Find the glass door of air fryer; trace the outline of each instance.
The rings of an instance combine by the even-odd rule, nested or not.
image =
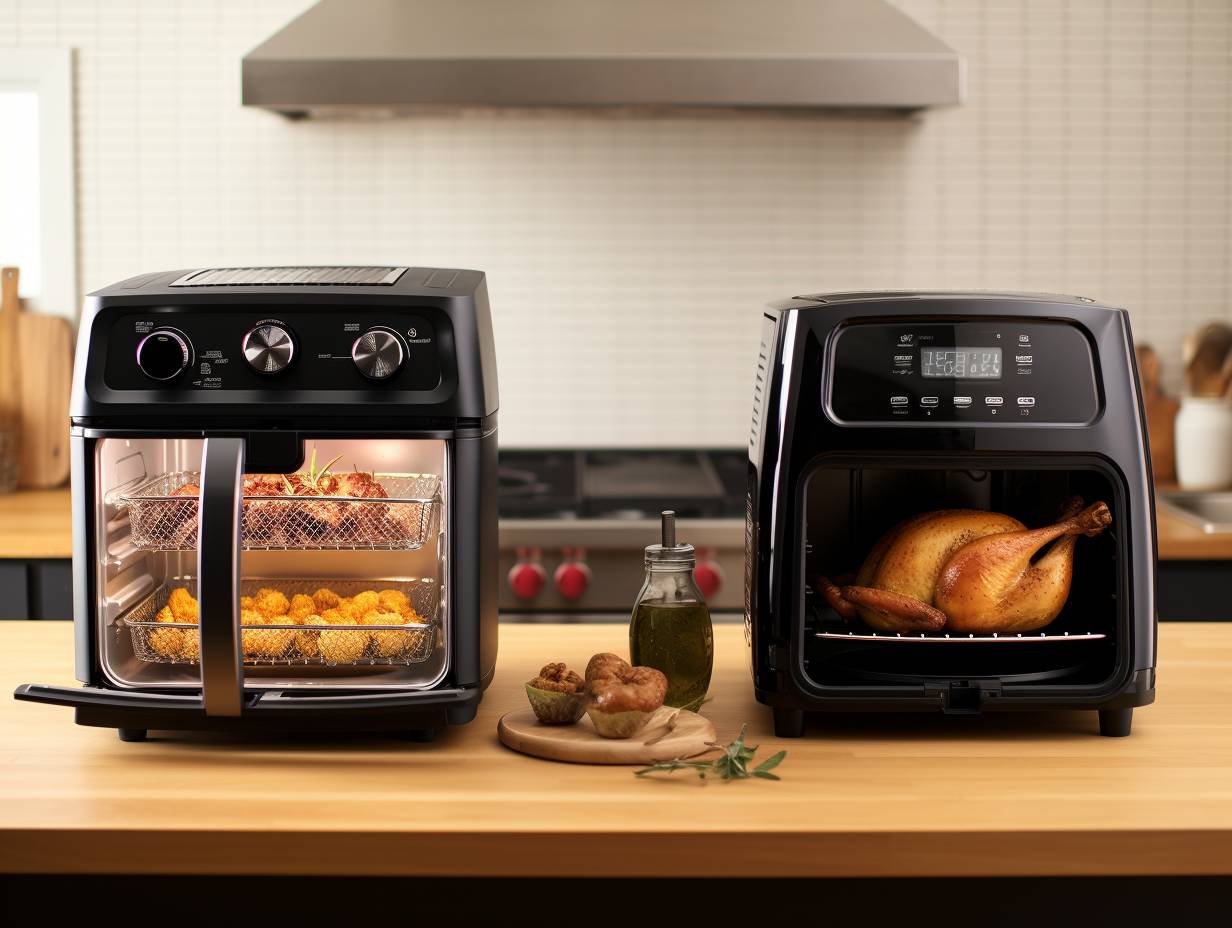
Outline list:
[[[428,688],[441,680],[448,669],[448,442],[438,439],[359,439],[305,436],[302,465],[288,473],[244,473],[241,486],[239,615],[244,684],[249,689]],[[102,438],[96,443],[96,498],[101,508],[95,540],[99,661],[109,684],[123,688],[197,688],[201,687],[198,600],[202,584],[211,582],[198,571],[198,511],[202,465],[209,438]]]
[[[1114,477],[1100,466],[979,466],[843,462],[817,467],[806,480],[802,588],[804,674],[819,688],[918,688],[932,681],[995,681],[1000,685],[1101,686],[1113,677],[1126,631],[1125,591],[1121,587],[1123,509]],[[1079,512],[1102,509],[1107,508],[1085,531],[1056,529]]]

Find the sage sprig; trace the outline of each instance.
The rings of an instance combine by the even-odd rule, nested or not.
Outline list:
[[[725,746],[715,742],[707,742],[708,746],[721,752],[720,756],[712,761],[676,759],[656,763],[648,767],[635,771],[636,777],[661,772],[670,773],[684,769],[693,770],[702,779],[715,778],[727,781],[737,779],[760,778],[772,780],[781,779],[772,770],[782,762],[787,752],[781,750],[750,770],[749,765],[758,750],[758,746],[749,746],[744,743],[747,732],[747,723],[742,727],[738,738]]]

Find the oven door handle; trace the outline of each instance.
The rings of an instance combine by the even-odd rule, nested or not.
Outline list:
[[[205,713],[211,716],[239,716],[243,708],[243,673],[239,629],[239,596],[243,477],[245,457],[244,439],[236,437],[210,437],[205,439],[202,462],[198,518],[197,584],[198,588],[202,697]]]

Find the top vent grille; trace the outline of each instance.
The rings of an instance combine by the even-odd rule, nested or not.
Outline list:
[[[392,286],[408,268],[404,267],[360,267],[324,266],[320,267],[253,267],[205,269],[190,272],[171,283],[172,287],[248,286]]]

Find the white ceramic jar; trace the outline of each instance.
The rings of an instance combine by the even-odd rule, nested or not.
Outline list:
[[[1183,397],[1176,420],[1175,433],[1176,464],[1178,483],[1185,490],[1220,490],[1232,487],[1232,405],[1224,398],[1202,397]]]

